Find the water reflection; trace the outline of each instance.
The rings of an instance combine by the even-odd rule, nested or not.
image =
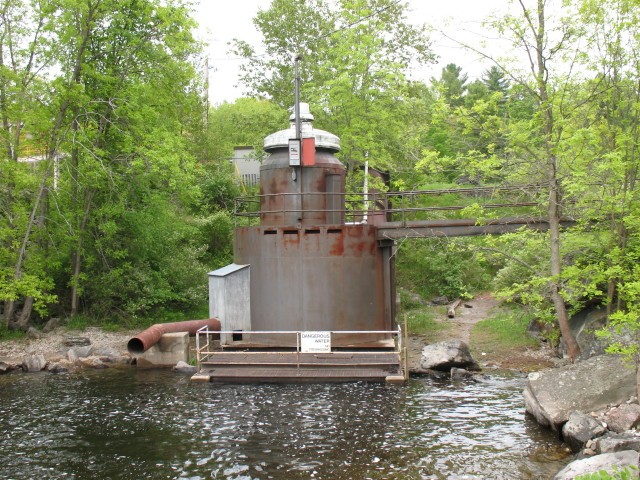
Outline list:
[[[173,478],[196,479],[438,479],[481,478],[510,479],[549,478],[568,461],[554,436],[524,417],[521,395],[523,379],[491,378],[482,383],[454,383],[417,377],[404,387],[371,384],[315,385],[225,385],[191,384],[188,379],[165,371],[95,371],[72,375],[35,374],[0,376],[0,447],[5,455],[0,467],[0,478],[107,478],[140,479]]]

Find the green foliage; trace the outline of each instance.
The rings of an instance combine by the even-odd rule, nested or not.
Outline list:
[[[207,219],[234,194],[226,177],[216,183],[212,173],[200,184],[197,147],[202,144],[203,119],[202,82],[196,73],[200,47],[191,34],[195,25],[188,7],[182,0],[102,1],[75,0],[68,2],[10,2],[2,11],[0,52],[5,59],[11,44],[13,64],[0,66],[0,108],[4,121],[0,129],[0,296],[4,301],[7,324],[29,321],[32,308],[41,317],[56,298],[62,303],[54,307],[59,315],[70,313],[79,327],[88,322],[88,314],[108,325],[167,306],[175,307],[204,302],[207,262],[229,249],[226,234],[213,246],[207,237]],[[17,162],[16,152],[26,152],[23,141],[45,159],[33,166]]]
[[[91,306],[92,313],[97,316],[107,316],[113,305],[118,305],[118,310],[126,315],[142,315],[159,305],[186,305],[202,302],[206,297],[206,268],[199,260],[204,254],[204,246],[191,242],[199,230],[184,222],[182,213],[161,197],[155,196],[145,208],[125,213],[117,220],[121,227],[114,231],[108,242],[108,254],[112,259],[110,269],[98,273],[85,288],[85,295]]]
[[[117,317],[108,318],[91,316],[82,314],[78,314],[68,319],[65,323],[65,328],[68,330],[83,331],[90,327],[94,327],[97,326],[106,331],[116,331],[122,328]]]
[[[455,65],[457,64],[450,63],[442,69],[440,80],[432,80],[433,83],[437,85],[441,91],[447,104],[451,106],[460,106],[464,102],[463,95],[466,93],[467,87],[466,83],[468,79],[467,75],[462,72],[462,67]]]
[[[384,169],[391,168],[401,156],[405,144],[403,137],[412,114],[408,99],[409,82],[406,77],[410,66],[431,61],[432,57],[424,28],[415,26],[408,21],[407,4],[390,0],[352,0],[336,2],[323,0],[302,3],[294,0],[276,0],[265,10],[258,13],[254,22],[262,37],[264,54],[256,55],[256,48],[243,41],[236,41],[236,52],[247,59],[242,79],[253,94],[270,98],[282,107],[289,108],[293,103],[293,75],[292,52],[301,53],[302,98],[310,104],[318,126],[340,136],[342,145],[341,158],[345,163],[362,162],[368,157],[372,165]]]
[[[451,299],[460,298],[469,298],[473,293],[486,287],[491,277],[491,266],[478,257],[469,246],[473,244],[474,240],[413,239],[400,244],[397,259],[397,281],[399,286],[408,290],[419,293],[423,298],[431,298],[437,296],[446,296]]]
[[[421,307],[423,303],[421,299],[420,295],[406,290],[401,287],[398,291],[400,298],[400,304],[403,311],[412,310]]]
[[[634,466],[629,466],[621,468],[615,468],[610,472],[603,470],[593,473],[585,474],[575,477],[576,480],[631,480],[638,477],[638,467]]]
[[[510,82],[505,72],[496,65],[492,65],[489,69],[484,71],[482,78],[482,82],[486,87],[489,93],[500,92],[506,97],[510,87]]]
[[[198,203],[199,209],[202,214],[206,214],[218,210],[222,210],[233,213],[234,207],[234,199],[240,196],[242,192],[236,176],[233,171],[231,165],[227,164],[223,164],[218,167],[206,166],[199,181],[200,191],[201,194]]]
[[[239,146],[248,146],[254,148],[259,159],[262,152],[263,141],[266,136],[276,131],[281,130],[287,125],[289,114],[287,110],[268,100],[251,98],[241,98],[232,103],[224,103],[211,109],[208,114],[206,148],[205,156],[207,160],[221,166],[233,157],[233,148]]]
[[[25,338],[26,332],[19,330],[9,329],[4,325],[0,324],[0,341],[11,340],[15,340]]]

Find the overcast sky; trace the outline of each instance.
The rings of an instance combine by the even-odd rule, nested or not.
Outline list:
[[[483,39],[481,22],[491,14],[505,10],[509,0],[409,0],[411,12],[409,20],[417,24],[423,23],[432,25],[437,29],[445,32],[446,36],[434,31],[432,35],[434,52],[440,57],[440,63],[420,71],[414,72],[414,79],[427,80],[433,76],[438,77],[443,66],[449,63],[461,65],[472,81],[491,65],[459,47],[445,36],[478,45]],[[234,100],[243,94],[242,87],[238,85],[238,74],[241,61],[229,53],[229,42],[235,38],[240,38],[254,45],[258,44],[260,37],[253,26],[252,19],[259,9],[268,9],[271,0],[238,0],[232,1],[200,0],[197,17],[200,24],[200,37],[209,44],[208,49],[210,72],[210,100],[212,105]]]

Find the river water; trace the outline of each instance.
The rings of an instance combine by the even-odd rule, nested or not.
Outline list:
[[[414,378],[405,387],[363,383],[303,385],[222,385],[191,383],[188,378],[163,371],[97,370],[59,375],[44,373],[0,376],[0,479],[50,478],[103,479],[501,479],[548,479],[570,460],[555,436],[525,416],[522,398],[523,378],[491,376],[481,383]]]

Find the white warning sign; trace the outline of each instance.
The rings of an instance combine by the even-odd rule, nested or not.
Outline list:
[[[301,332],[301,353],[331,353],[331,336],[330,332],[318,331],[320,332]]]
[[[289,166],[299,166],[301,161],[301,144],[300,140],[294,139],[289,139]]]

